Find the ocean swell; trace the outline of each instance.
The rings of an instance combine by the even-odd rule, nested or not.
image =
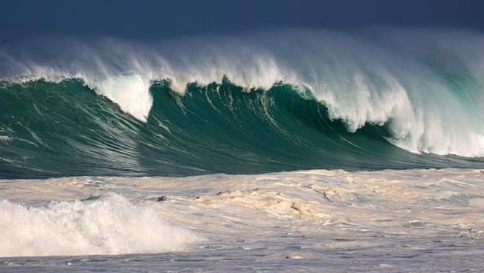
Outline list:
[[[5,148],[18,141],[49,150],[56,150],[52,137],[75,148],[79,157],[87,156],[98,157],[98,161],[85,164],[105,170],[105,162],[113,162],[115,157],[121,156],[117,168],[131,174],[153,174],[153,162],[147,168],[140,162],[155,161],[166,167],[154,173],[179,174],[214,172],[247,172],[307,168],[340,168],[376,166],[382,160],[366,164],[355,158],[360,154],[380,154],[384,159],[390,150],[392,160],[380,168],[404,168],[422,163],[424,167],[460,166],[461,157],[475,158],[484,157],[484,131],[483,118],[484,54],[481,50],[484,40],[483,34],[464,31],[429,30],[421,31],[380,29],[354,33],[296,30],[254,33],[236,37],[202,38],[154,43],[136,43],[112,39],[84,42],[70,40],[37,42],[41,46],[22,45],[1,50],[2,104],[2,126],[0,130],[3,165],[7,160],[21,162],[14,155],[22,155],[16,148]],[[11,107],[13,96],[19,100],[15,103],[31,110],[29,119],[38,120],[40,116],[73,131],[68,135],[63,131],[43,137],[29,126],[4,121],[21,114]],[[267,167],[232,167],[206,166],[199,157],[204,153],[213,154],[213,158],[233,157],[230,163],[241,166],[262,164]],[[49,171],[51,175],[85,173],[81,171],[60,171],[43,166],[41,172]],[[320,152],[308,157],[300,156],[311,146]],[[284,139],[273,148],[265,138]],[[329,143],[341,143],[342,149],[329,149]],[[46,93],[53,95],[51,104],[44,105]],[[75,111],[78,116],[66,118],[64,111]],[[35,165],[24,164],[23,168],[40,169]],[[86,120],[76,124],[71,123],[72,119]],[[38,155],[24,156],[27,162]],[[52,109],[61,105],[71,110]],[[147,139],[143,145],[139,143],[145,134]],[[338,164],[328,164],[339,156]],[[349,147],[362,150],[348,152]],[[411,155],[398,149],[421,155]],[[93,91],[102,97],[94,98]],[[31,100],[38,95],[41,101]],[[118,105],[111,105],[104,97]],[[220,97],[219,105],[212,105]],[[48,115],[54,112],[57,118]]]

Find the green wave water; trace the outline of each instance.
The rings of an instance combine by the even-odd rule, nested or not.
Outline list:
[[[419,154],[409,152],[390,143],[391,134],[387,124],[368,124],[352,133],[344,121],[330,118],[327,107],[315,99],[310,92],[298,92],[290,85],[280,83],[267,90],[246,90],[232,83],[226,77],[222,82],[205,85],[189,84],[184,95],[172,91],[170,81],[153,81],[150,88],[153,104],[145,123],[126,113],[115,103],[103,96],[98,95],[81,80],[73,78],[57,82],[37,80],[20,83],[4,81],[0,85],[0,178],[31,178],[79,175],[168,176],[180,176],[215,173],[242,174],[309,169],[331,169],[364,170],[421,168],[479,168],[484,166],[484,161],[479,158],[467,158],[449,155]]]

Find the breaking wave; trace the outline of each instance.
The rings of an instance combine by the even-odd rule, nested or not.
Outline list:
[[[186,246],[199,240],[196,235],[186,229],[174,226],[165,222],[154,209],[138,204],[133,204],[123,197],[115,194],[107,194],[107,195],[82,201],[64,202],[52,202],[43,207],[29,207],[4,200],[0,202],[1,230],[0,238],[2,242],[0,246],[0,256],[44,256],[67,255],[107,255],[141,253],[154,253],[183,250]]]
[[[219,172],[230,173],[247,173],[318,168],[369,169],[431,167],[481,167],[484,154],[484,53],[481,49],[484,44],[484,37],[481,33],[437,30],[418,31],[381,29],[355,33],[298,30],[255,33],[237,37],[203,38],[147,44],[141,44],[111,39],[87,42],[71,41],[37,41],[38,46],[24,45],[0,49],[0,75],[4,80],[0,86],[0,177],[27,177],[73,175],[184,175]]]

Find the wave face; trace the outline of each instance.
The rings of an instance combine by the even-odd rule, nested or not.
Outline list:
[[[235,38],[204,38],[148,45],[112,40],[95,41],[88,44],[75,41],[38,42],[36,46],[28,45],[0,49],[0,75],[4,80],[0,85],[0,177],[45,177],[71,175],[187,175],[213,173],[254,173],[314,168],[337,169],[385,169],[467,167],[478,168],[483,166],[484,146],[484,51],[484,36],[478,33],[458,31],[403,31],[374,30],[355,34],[314,31],[282,31],[271,33],[257,33]]]
[[[308,93],[302,96],[289,85],[276,85],[267,91],[255,90],[248,92],[226,80],[220,84],[213,83],[207,86],[189,85],[185,94],[180,95],[172,91],[168,82],[156,82],[150,88],[153,105],[145,123],[137,119],[106,98],[98,95],[79,79],[69,79],[57,83],[41,80],[24,83],[6,84],[0,89],[2,100],[0,153],[0,168],[2,177],[36,177],[74,175],[189,175],[211,173],[256,173],[274,171],[323,168],[332,169],[371,169],[433,167],[468,167],[482,165],[482,160],[452,156],[440,156],[432,154],[415,154],[399,148],[387,140],[392,138],[390,125],[366,125],[355,132],[349,131],[344,121],[331,119],[327,108]]]

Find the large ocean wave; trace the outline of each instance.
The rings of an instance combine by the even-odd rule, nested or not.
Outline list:
[[[363,169],[453,167],[481,167],[484,154],[484,53],[481,49],[484,44],[484,35],[474,32],[433,30],[424,31],[376,30],[350,34],[330,32],[295,30],[257,33],[231,38],[201,38],[161,43],[135,43],[110,39],[87,42],[64,40],[39,41],[14,47],[5,46],[0,51],[0,75],[4,80],[0,86],[0,177],[24,177],[78,175],[184,175],[219,172],[228,173],[246,173],[319,168]]]

